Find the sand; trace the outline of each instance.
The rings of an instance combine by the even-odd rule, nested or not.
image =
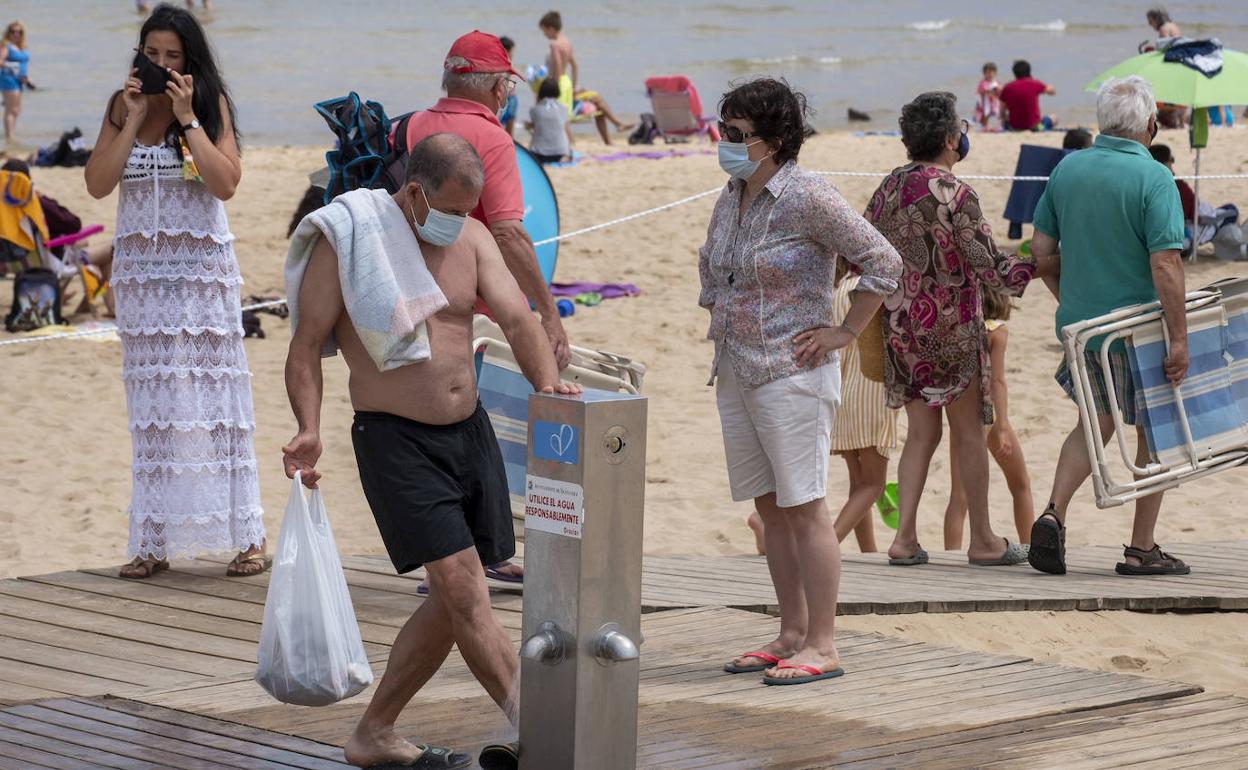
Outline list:
[[[744,522],[748,507],[730,502],[713,394],[705,385],[711,356],[704,311],[697,307],[697,256],[714,198],[709,197],[650,217],[569,240],[561,246],[557,279],[636,283],[644,294],[580,309],[565,322],[574,343],[629,355],[646,363],[651,410],[645,546],[650,553],[736,554],[752,551],[753,539]],[[0,479],[0,577],[122,562],[126,545],[130,450],[117,342],[69,340],[0,348]],[[847,627],[866,627],[988,649],[1007,649],[1100,668],[1140,667],[1146,672],[1248,691],[1248,673],[1231,643],[1248,631],[1242,616],[1141,616],[1124,613],[999,614],[980,616],[916,616],[846,620]],[[1020,302],[1013,318],[1007,357],[1011,415],[1028,460],[1038,510],[1046,499],[1059,446],[1077,415],[1052,379],[1061,351],[1052,329],[1055,302],[1038,282]],[[323,148],[251,148],[245,153],[243,182],[227,207],[246,284],[244,294],[281,293],[286,227],[311,170],[319,165]],[[565,232],[722,186],[725,178],[711,155],[658,160],[584,161],[575,167],[551,169]],[[378,552],[381,545],[360,488],[348,434],[351,416],[344,363],[338,358],[325,361],[323,485],[338,544],[344,553]],[[275,537],[289,488],[280,466],[280,448],[296,429],[285,396],[282,371],[289,324],[265,314],[266,339],[247,339],[257,417],[256,445],[267,526]],[[1242,494],[1248,476],[1240,469],[1168,493],[1157,535],[1161,543],[1248,538],[1248,517],[1227,502]],[[885,171],[905,161],[898,138],[837,133],[817,136],[802,150],[802,165],[811,170]],[[1118,544],[1129,537],[1130,508],[1096,509],[1089,485],[1078,496],[1070,514],[1069,544]],[[91,222],[112,226],[116,199],[90,200],[79,170],[35,169],[36,185]],[[962,174],[1011,174],[1021,141],[1058,145],[1062,136],[974,135],[971,156],[956,169]],[[920,537],[931,548],[941,544],[941,518],[948,490],[947,449],[942,447],[933,465],[920,513]],[[1204,173],[1248,172],[1248,129],[1216,130],[1201,162]],[[1001,237],[1008,182],[973,182]],[[1248,203],[1248,180],[1205,182],[1200,195],[1211,202]],[[1245,271],[1244,267],[1205,259],[1187,268],[1190,288]],[[994,467],[991,493],[994,527],[1012,535],[1009,494]],[[879,178],[835,178],[851,205],[862,209]],[[1175,150],[1181,174],[1192,167],[1185,134],[1165,131],[1161,138]],[[830,504],[839,505],[845,490],[845,467],[834,459],[830,476]],[[12,283],[0,282],[0,306],[7,309]],[[606,151],[586,137],[579,148],[592,155]],[[886,547],[890,532],[877,522],[877,539]],[[1215,654],[1203,645],[1226,642]]]

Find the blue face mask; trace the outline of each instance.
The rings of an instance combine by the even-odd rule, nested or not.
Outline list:
[[[750,160],[748,156],[749,148],[763,140],[759,140],[748,144],[723,141],[718,142],[718,158],[721,169],[734,178],[744,180],[749,178],[758,170],[762,160]]]
[[[452,244],[458,239],[466,220],[466,216],[457,216],[448,214],[435,209],[430,205],[422,187],[421,192],[428,211],[424,225],[416,221],[413,207],[412,216],[412,222],[420,239],[431,245],[438,246],[448,246]]]
[[[970,149],[970,143],[969,136],[966,132],[962,132],[960,137],[957,152],[959,160],[960,161],[965,159],[969,153]]]

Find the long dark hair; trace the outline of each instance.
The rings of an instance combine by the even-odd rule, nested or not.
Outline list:
[[[154,10],[142,26],[139,36],[139,51],[143,50],[147,36],[153,31],[171,31],[180,38],[186,64],[184,73],[193,77],[194,93],[192,99],[193,110],[208,138],[215,144],[221,136],[224,124],[220,103],[224,96],[235,140],[241,148],[241,133],[239,129],[235,105],[218,69],[213,52],[201,25],[191,12],[167,3],[161,3]],[[182,133],[181,126],[172,125],[165,139],[173,144]],[[117,125],[111,118],[113,103],[122,92],[118,91],[113,97],[109,107],[110,122]]]

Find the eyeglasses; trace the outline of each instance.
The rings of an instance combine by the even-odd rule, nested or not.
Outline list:
[[[517,85],[517,80],[509,76],[501,78],[501,82],[505,85],[508,95],[513,94]]]
[[[729,125],[722,119],[718,121],[718,129],[722,136],[728,141],[732,143],[743,143],[746,139],[755,137],[759,135],[757,132],[744,132],[740,129]]]

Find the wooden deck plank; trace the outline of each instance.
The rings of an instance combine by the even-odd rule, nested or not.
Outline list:
[[[933,551],[929,565],[906,569],[889,567],[883,554],[851,554],[844,557],[838,604],[840,614],[942,612],[1132,609],[1139,610],[1180,609],[1248,610],[1248,566],[1241,558],[1247,543],[1223,544],[1179,544],[1169,548],[1193,564],[1193,575],[1178,577],[1125,578],[1114,573],[1112,565],[1122,557],[1119,549],[1108,546],[1088,546],[1068,549],[1068,575],[1045,576],[1024,565],[1011,568],[979,568],[968,566],[962,553]],[[764,558],[751,556],[731,557],[647,556],[643,568],[643,604],[648,611],[712,604],[775,613],[779,612]]]

